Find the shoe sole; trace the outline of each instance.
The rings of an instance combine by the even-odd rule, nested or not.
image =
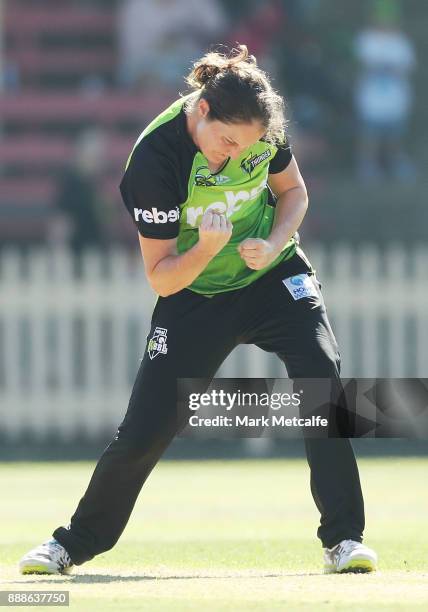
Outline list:
[[[354,559],[349,562],[343,567],[339,570],[337,570],[337,573],[367,573],[371,572],[376,571],[376,566],[375,562],[369,559]]]
[[[62,571],[58,570],[53,570],[47,567],[42,565],[38,565],[34,564],[35,565],[28,564],[20,568],[20,573],[24,575],[29,574],[49,575],[60,574],[69,574],[72,572],[72,568],[66,568]]]
[[[354,559],[338,570],[335,565],[328,565],[324,566],[324,574],[341,573],[367,573],[371,572],[376,571],[377,567],[374,561],[367,559]]]

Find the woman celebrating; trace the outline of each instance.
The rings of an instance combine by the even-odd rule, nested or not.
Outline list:
[[[193,91],[167,108],[140,135],[129,158],[121,186],[122,198],[139,232],[139,239],[148,281],[159,296],[154,310],[146,348],[125,417],[116,435],[99,460],[88,487],[67,527],[56,528],[51,539],[28,553],[20,562],[21,573],[63,573],[112,548],[123,532],[143,484],[180,427],[176,411],[178,378],[212,378],[229,353],[240,343],[253,344],[269,352],[275,352],[284,363],[290,378],[329,378],[339,387],[339,349],[328,321],[320,287],[310,263],[297,244],[296,233],[308,208],[305,185],[284,134],[284,103],[243,45],[229,56],[211,52],[197,62],[187,80]],[[325,572],[370,571],[376,569],[376,553],[363,545],[364,507],[357,466],[350,441],[346,438],[304,438],[311,475],[311,490],[322,519],[317,532],[324,548]]]

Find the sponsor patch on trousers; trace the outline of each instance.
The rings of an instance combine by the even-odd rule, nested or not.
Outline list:
[[[168,350],[167,345],[167,328],[156,327],[152,337],[149,341],[148,346],[148,353],[151,360],[152,360],[157,356],[161,354],[167,354]]]
[[[313,278],[313,276],[306,273],[302,273],[282,280],[283,283],[287,288],[291,294],[294,300],[298,300],[307,297],[317,297],[318,295]]]

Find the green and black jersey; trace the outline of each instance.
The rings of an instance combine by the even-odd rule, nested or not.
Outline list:
[[[267,184],[268,175],[280,172],[288,166],[292,157],[289,145],[277,146],[260,140],[234,160],[228,159],[220,170],[215,173],[210,173],[207,160],[194,143],[187,130],[186,117],[183,106],[186,100],[186,96],[175,102],[148,125],[138,139],[129,158],[120,188],[125,205],[141,235],[148,238],[163,239],[177,238],[178,253],[184,253],[199,240],[198,227],[205,211],[211,207],[225,213],[233,225],[233,232],[230,240],[188,288],[198,293],[209,295],[241,288],[251,283],[283,260],[293,256],[296,246],[294,238],[285,244],[282,252],[272,264],[260,271],[248,268],[236,249],[243,240],[254,237],[267,238],[270,234],[273,222],[275,201]]]

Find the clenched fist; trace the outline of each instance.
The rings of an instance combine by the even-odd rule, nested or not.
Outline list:
[[[227,219],[225,215],[211,209],[206,211],[203,216],[199,229],[199,245],[202,250],[212,256],[215,256],[228,242],[232,234],[233,227],[231,222]]]
[[[255,270],[260,270],[266,267],[275,260],[278,254],[269,242],[260,238],[250,238],[245,240],[239,245],[238,250],[242,258],[248,267]]]

